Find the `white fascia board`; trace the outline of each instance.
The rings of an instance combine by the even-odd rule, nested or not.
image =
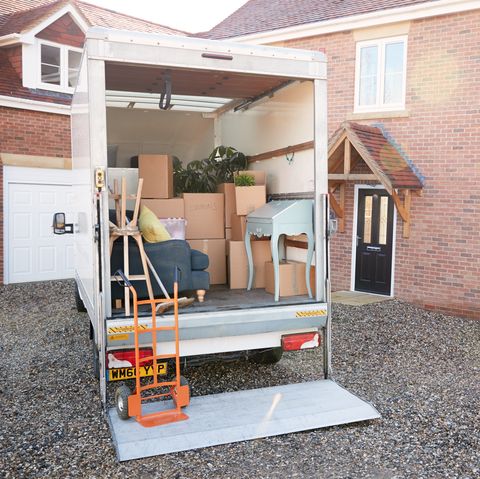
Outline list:
[[[342,31],[359,29],[406,21],[480,9],[480,0],[440,0],[431,2],[396,8],[381,10],[369,13],[306,24],[247,35],[232,37],[227,40],[243,43],[265,44],[328,34]]]
[[[60,18],[66,14],[70,14],[70,15],[77,25],[84,33],[88,30],[89,26],[83,17],[73,5],[69,4],[64,7],[45,19],[41,23],[37,25],[32,29],[28,31],[21,35],[21,42],[28,44],[33,44],[35,40],[35,36],[40,32],[46,28]]]
[[[26,99],[12,97],[0,95],[0,106],[4,107],[28,110],[50,113],[65,115],[71,115],[71,107],[68,105],[63,105]]]
[[[21,35],[17,33],[13,33],[11,34],[5,35],[1,37],[0,38],[0,47],[2,47],[20,43]]]

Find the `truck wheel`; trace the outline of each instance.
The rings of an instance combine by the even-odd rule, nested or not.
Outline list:
[[[99,353],[97,346],[94,340],[92,340],[92,362],[94,377],[97,379],[101,378],[100,377]]]
[[[283,355],[283,350],[280,346],[275,348],[273,348],[266,350],[262,350],[258,352],[253,354],[249,359],[253,362],[257,364],[273,364],[278,363],[281,359]]]
[[[78,286],[79,285],[75,284],[75,300],[76,308],[78,312],[87,312],[87,311],[84,304],[82,299],[81,299],[79,291]]]
[[[128,409],[128,398],[131,394],[130,389],[125,385],[121,385],[123,386],[118,387],[115,393],[115,399],[117,414],[121,419],[125,420],[129,418]]]

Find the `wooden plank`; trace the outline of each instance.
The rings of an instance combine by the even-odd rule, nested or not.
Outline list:
[[[248,157],[248,162],[250,163],[269,159],[286,155],[287,154],[293,153],[310,149],[313,149],[314,145],[313,141],[306,142],[287,147],[269,151],[256,155]]]
[[[401,217],[404,222],[408,222],[409,220],[409,214],[404,207],[398,194],[393,189],[392,193],[392,197],[399,213]]]
[[[344,174],[346,175],[350,174],[351,168],[351,146],[348,137],[345,139],[344,148]]]
[[[410,215],[411,197],[410,190],[406,190],[405,192],[404,207],[408,216],[408,221],[405,221],[403,225],[403,237],[405,238],[409,238],[410,234],[410,221],[411,217]]]
[[[63,157],[56,157],[20,154],[16,154],[1,152],[0,155],[0,164],[7,166],[29,167],[42,168],[67,169],[72,169],[72,162],[71,158]]]
[[[333,194],[329,194],[330,204],[335,213],[338,218],[343,218],[344,214],[343,210]]]
[[[343,174],[331,173],[327,176],[329,180],[348,181],[370,181],[372,180],[379,181],[378,177],[374,174]]]
[[[307,250],[308,248],[308,244],[305,242],[297,240],[290,239],[286,238],[288,239],[285,239],[285,246],[288,247],[293,247]]]
[[[345,189],[346,191],[345,183],[344,183],[340,185],[340,206],[343,213],[345,213]],[[338,225],[340,234],[345,232],[345,214],[343,214],[339,219],[339,225]]]

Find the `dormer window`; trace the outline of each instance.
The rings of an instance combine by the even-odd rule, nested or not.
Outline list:
[[[68,46],[43,41],[39,43],[40,55],[40,64],[39,87],[48,90],[62,91],[72,93],[75,86],[81,59],[82,50]]]

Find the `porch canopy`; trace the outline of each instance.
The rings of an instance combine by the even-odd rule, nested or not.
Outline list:
[[[330,138],[328,148],[328,175],[331,206],[339,219],[339,231],[343,232],[345,228],[344,214],[345,200],[345,185],[347,181],[360,181],[381,183],[392,197],[398,212],[404,223],[403,236],[408,238],[410,231],[410,206],[412,193],[422,195],[423,183],[413,165],[400,150],[398,146],[379,127],[362,125],[354,122],[344,122],[338,130]],[[333,195],[338,192],[338,199]]]

